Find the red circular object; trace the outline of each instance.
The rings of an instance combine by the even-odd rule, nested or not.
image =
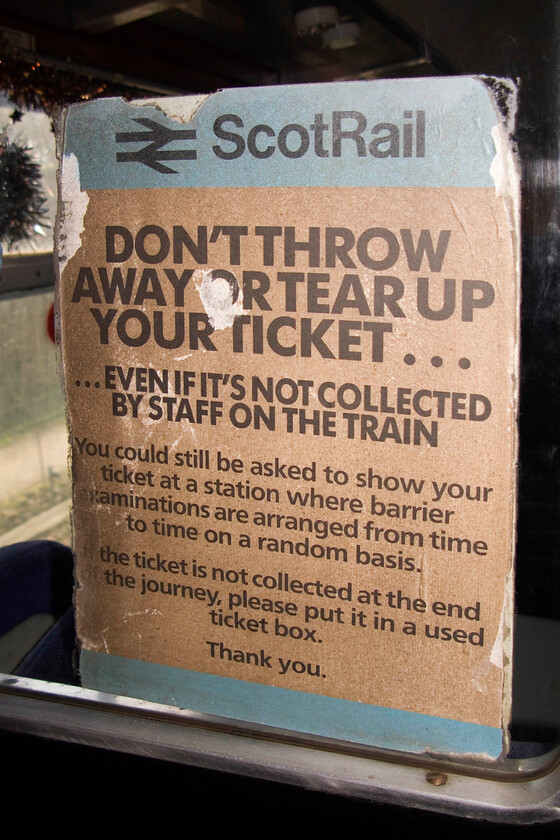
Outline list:
[[[54,316],[54,302],[50,307],[47,315],[46,324],[47,333],[52,342],[56,343],[55,333]]]

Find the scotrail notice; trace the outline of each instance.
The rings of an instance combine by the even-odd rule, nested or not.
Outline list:
[[[72,106],[63,117],[58,244],[60,333],[73,471],[77,617],[82,681],[86,687],[334,739],[407,751],[500,756],[509,719],[515,489],[518,328],[518,173],[510,139],[516,92],[507,80],[467,78],[416,79],[227,90],[208,96],[135,101],[108,99]]]

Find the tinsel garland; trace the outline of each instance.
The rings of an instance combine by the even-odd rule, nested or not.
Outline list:
[[[0,89],[6,92],[10,99],[19,109],[42,109],[51,117],[60,108],[66,105],[102,96],[122,96],[129,97],[134,94],[130,89],[106,83],[92,77],[76,73],[45,64],[38,60],[32,61],[26,58],[13,48],[0,41]]]
[[[32,158],[29,148],[10,141],[4,132],[0,137],[0,242],[10,247],[16,243],[31,239],[35,231],[35,226],[45,220],[47,215],[46,198],[41,185],[41,173],[39,165]]]
[[[0,90],[5,92],[15,107],[11,117],[13,123],[20,121],[23,111],[40,109],[52,118],[58,109],[69,104],[100,96],[115,95],[131,95],[131,91],[107,84],[91,77],[64,70],[26,58],[11,46],[0,40]],[[1,262],[2,245],[10,247],[19,242],[31,239],[35,232],[35,226],[47,220],[46,197],[42,189],[40,167],[32,158],[29,148],[11,141],[5,130],[0,135],[0,266]]]
[[[0,38],[0,90],[5,92],[15,107],[11,117],[13,123],[21,119],[22,111],[40,109],[52,118],[57,110],[67,105],[101,96],[122,96],[127,99],[135,94],[131,89],[103,82],[95,78],[45,64],[38,60],[30,60]],[[47,220],[46,198],[41,187],[41,173],[38,164],[34,162],[30,154],[30,149],[12,142],[5,131],[0,133],[0,266],[3,243],[9,247],[33,236],[35,226]]]

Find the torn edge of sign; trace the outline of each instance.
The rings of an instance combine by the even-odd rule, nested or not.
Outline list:
[[[520,165],[513,138],[517,113],[517,85],[510,79],[487,77],[482,77],[482,81],[490,91],[498,122],[490,130],[496,152],[489,169],[497,194],[503,199],[508,215],[510,226],[514,236],[514,246],[517,252],[519,241],[520,199]]]
[[[491,77],[479,77],[490,93],[498,121],[490,131],[496,152],[489,169],[494,184],[496,195],[502,199],[508,218],[512,241],[512,251],[515,264],[516,288],[516,321],[514,333],[513,364],[510,373],[514,389],[514,403],[513,407],[514,421],[514,471],[511,501],[511,520],[512,524],[511,543],[511,561],[505,583],[504,599],[498,631],[491,653],[490,662],[502,670],[502,722],[504,755],[508,751],[510,742],[509,723],[511,718],[513,674],[512,670],[513,648],[514,592],[514,551],[516,532],[517,503],[518,401],[520,345],[519,341],[521,260],[520,216],[520,193],[521,173],[519,159],[513,138],[517,114],[518,85],[512,79]]]
[[[59,276],[61,276],[68,263],[81,246],[84,229],[84,221],[89,201],[88,192],[81,190],[78,158],[74,153],[61,156],[59,179],[59,213],[57,221],[57,260],[59,268]]]
[[[164,115],[173,120],[182,124],[188,124],[194,117],[199,109],[212,94],[193,95],[188,96],[181,96],[149,99],[133,100],[130,104],[139,107],[151,106],[161,111]]]
[[[505,594],[499,629],[494,646],[492,650],[490,660],[494,663],[494,655],[501,660],[500,665],[503,675],[502,708],[504,755],[509,751],[511,737],[509,729],[509,723],[511,719],[512,709],[513,673],[513,633],[514,611],[514,570],[513,559],[506,579]],[[513,540],[515,533],[515,517],[513,523],[514,529]]]
[[[81,189],[78,158],[73,154],[64,155],[64,147],[67,113],[67,109],[55,112],[54,120],[58,166],[57,180],[58,198],[54,244],[54,261],[56,277],[55,290],[55,329],[57,352],[57,365],[62,388],[65,396],[66,416],[68,435],[68,462],[71,466],[72,452],[70,443],[71,437],[71,426],[64,372],[62,341],[60,330],[60,291],[63,273],[68,263],[82,245],[82,235],[84,231],[84,222],[89,200],[87,192]],[[71,510],[71,523],[73,531],[73,510]]]
[[[89,201],[88,195],[80,189],[79,167],[77,159],[74,154],[70,167],[73,183],[70,190],[64,180],[68,172],[64,165],[64,146],[67,111],[58,109],[54,115],[55,138],[58,163],[57,182],[58,196],[54,243],[55,290],[54,297],[56,360],[57,369],[62,391],[64,395],[67,436],[67,468],[74,485],[74,467],[72,453],[72,428],[67,389],[65,380],[60,315],[61,310],[60,301],[62,274],[68,262],[81,246],[85,215]],[[70,525],[72,550],[75,545],[75,512],[73,502],[70,506]],[[74,587],[72,600],[74,609],[77,614],[77,592],[80,586],[74,565]],[[77,225],[72,218],[71,233],[67,232],[74,207],[81,207],[80,220]],[[79,200],[74,203],[72,195],[76,190],[80,195]],[[77,650],[81,645],[80,641],[76,638]]]

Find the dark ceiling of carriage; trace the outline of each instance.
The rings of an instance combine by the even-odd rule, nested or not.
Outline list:
[[[441,47],[425,38],[419,30],[427,28],[407,13],[407,1],[338,0],[334,19],[320,2],[309,12],[310,3],[295,3],[290,0],[73,0],[18,0],[0,0],[0,35],[23,56],[60,69],[68,69],[141,93],[207,92],[224,87],[455,73],[459,71]]]

